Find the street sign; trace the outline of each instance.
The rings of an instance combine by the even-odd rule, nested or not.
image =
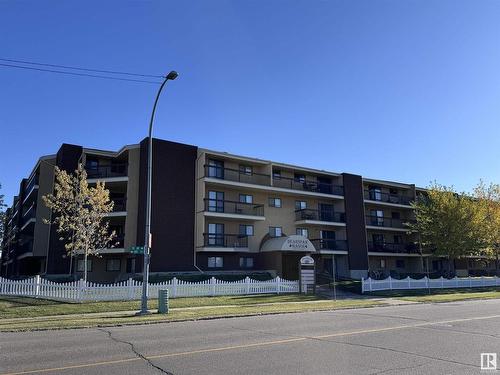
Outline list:
[[[130,249],[131,254],[143,254],[144,252],[144,246],[132,246]]]

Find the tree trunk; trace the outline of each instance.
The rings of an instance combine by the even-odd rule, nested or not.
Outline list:
[[[84,262],[84,276],[85,286],[87,282],[87,260],[88,256],[87,249],[85,249]]]

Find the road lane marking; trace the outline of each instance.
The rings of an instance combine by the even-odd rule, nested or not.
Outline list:
[[[448,324],[462,322],[500,318],[500,314],[487,316],[448,320],[418,323],[388,327],[360,330],[322,335],[303,337],[297,337],[286,339],[260,342],[249,344],[245,344],[222,347],[202,349],[182,352],[160,354],[143,357],[149,360],[199,354],[257,347],[285,344],[309,340],[348,336],[363,334],[376,333],[409,328],[413,328],[425,326]],[[16,372],[2,373],[0,375],[18,375],[43,373],[68,370],[81,368],[96,367],[100,366],[118,364],[143,360],[143,358],[137,357],[114,360],[74,365],[50,368],[29,370]]]

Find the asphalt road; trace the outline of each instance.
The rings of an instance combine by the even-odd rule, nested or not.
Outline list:
[[[480,352],[496,352],[500,358],[500,300],[490,300],[434,304],[422,304],[336,311],[292,314],[108,328],[14,333],[0,333],[0,374],[104,374],[108,375],[145,374],[260,374],[485,374],[480,369]],[[491,374],[500,372],[486,371]]]

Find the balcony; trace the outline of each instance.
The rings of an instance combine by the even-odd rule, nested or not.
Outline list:
[[[205,216],[211,216],[232,218],[239,219],[247,219],[264,220],[264,204],[256,204],[225,200],[210,199],[206,198],[204,201]]]
[[[113,212],[125,212],[126,210],[126,198],[113,198],[112,200],[114,203],[113,208]]]
[[[413,244],[393,243],[385,243],[368,242],[368,251],[372,252],[393,253],[404,253],[417,254],[419,253],[417,245]]]
[[[242,170],[219,167],[220,166],[205,165],[205,177],[216,179],[264,186],[271,187],[271,176],[267,174],[256,173]],[[286,177],[274,177],[272,187],[306,192],[340,196],[344,195],[343,187],[342,186],[310,180],[298,179]]]
[[[103,165],[95,166],[87,166],[86,169],[88,179],[110,178],[117,177],[126,177],[128,172],[128,166],[125,162],[120,164]]]
[[[345,213],[341,212],[335,212],[332,210],[325,210],[305,209],[295,210],[296,222],[307,224],[309,223],[313,225],[315,221],[319,224],[323,224],[319,222],[335,223],[344,225],[345,221]]]
[[[347,251],[348,249],[348,244],[346,240],[324,239],[313,239],[309,240],[311,241],[316,249],[317,250],[332,250]]]
[[[373,190],[364,190],[364,200],[374,201],[392,204],[396,204],[409,206],[414,199],[413,197],[395,194],[385,193],[379,191]]]
[[[25,211],[22,217],[22,222],[21,231],[24,231],[29,229],[33,229],[35,221],[36,221],[36,205],[33,204],[32,206]]]
[[[410,222],[410,220],[404,219],[396,219],[392,218],[367,215],[365,218],[366,226],[369,227],[388,228],[407,231],[407,227],[406,223]]]
[[[38,189],[38,177],[39,176],[35,175],[29,181],[24,190],[24,200],[28,200],[27,199],[31,194],[34,190]]]
[[[204,233],[204,247],[227,248],[248,248],[248,236],[244,235],[234,234],[222,234]]]
[[[205,177],[212,178],[229,181],[251,184],[270,186],[270,175],[263,174],[252,172],[246,172],[242,170],[219,167],[220,166],[205,165]]]
[[[312,180],[298,179],[279,176],[281,177],[274,177],[273,182],[273,186],[283,188],[294,190],[298,190],[317,193],[342,196],[344,195],[344,191],[342,186],[333,184],[320,182]]]

